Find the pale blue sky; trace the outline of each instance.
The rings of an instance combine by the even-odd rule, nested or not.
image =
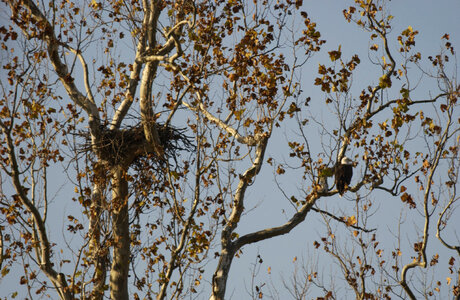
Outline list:
[[[319,261],[315,262],[316,256],[321,251],[314,251],[312,245],[324,231],[324,226],[318,214],[310,214],[305,221],[287,235],[244,247],[242,257],[235,259],[231,268],[227,290],[227,299],[250,299],[245,290],[250,288],[252,263],[256,260],[257,253],[261,255],[263,259],[260,272],[256,279],[256,284],[273,282],[279,289],[281,299],[289,299],[287,292],[282,289],[281,274],[288,280],[293,270],[293,257],[313,260],[327,276],[335,274],[332,267],[336,267],[328,257],[320,256]],[[360,55],[362,62],[354,79],[356,88],[360,90],[378,81],[378,69],[368,63],[367,58],[369,39],[369,34],[361,30],[354,24],[346,22],[341,12],[354,1],[324,0],[304,0],[303,9],[308,12],[310,18],[318,24],[317,28],[327,42],[323,47],[323,51],[313,57],[302,72],[302,81],[303,97],[309,96],[316,101],[323,103],[324,96],[318,87],[312,84],[317,72],[318,63],[328,63],[327,51],[335,50],[340,44],[344,57],[348,58],[355,53]],[[445,33],[450,33],[451,42],[458,51],[460,48],[460,0],[392,0],[387,7],[394,17],[390,47],[397,48],[396,36],[409,25],[420,32],[416,40],[416,49],[421,52],[423,57],[437,54],[442,45],[441,36]],[[293,210],[276,187],[273,177],[273,171],[265,164],[255,184],[251,186],[246,197],[246,208],[251,208],[257,205],[257,209],[251,211],[243,217],[237,232],[242,234],[268,227],[280,225],[292,216]],[[373,198],[378,211],[372,225],[378,227],[383,239],[390,237],[388,226],[394,224],[399,218],[400,202],[383,194],[377,194]],[[65,214],[60,213],[71,210],[74,204],[70,201],[60,201],[64,198],[68,198],[72,191],[61,187],[69,181],[60,173],[54,175],[53,180],[59,201],[53,202],[53,215],[59,216],[55,226],[63,227],[61,222],[66,222]],[[267,156],[273,156],[279,160],[287,159],[286,148],[282,146],[288,136],[292,134],[289,127],[275,130]],[[354,201],[346,197],[341,199],[337,196],[319,200],[320,208],[327,208],[334,212],[342,211],[353,215]],[[293,194],[299,194],[298,190],[304,187],[299,177],[284,179],[285,189]],[[8,277],[0,281],[0,297],[6,297],[11,287],[16,289],[17,278]],[[209,286],[216,261],[211,261],[203,277],[208,286],[204,291],[209,292]],[[317,116],[325,122],[331,121],[327,110],[320,105],[312,107],[317,110]],[[407,222],[420,226],[420,220],[415,212],[411,212],[407,217]],[[426,96],[428,91],[436,91],[436,86],[428,83],[421,88],[425,93],[420,96]],[[61,230],[51,232],[53,238],[59,241],[62,237]],[[309,298],[323,295],[314,290]],[[22,291],[18,298],[26,298],[26,291]],[[207,299],[209,295],[204,293],[197,299]],[[445,278],[447,274],[439,274],[439,278]],[[271,276],[266,270],[271,267]],[[266,286],[263,291],[268,292]]]
[[[313,251],[313,241],[324,235],[324,224],[319,216],[310,214],[305,221],[287,235],[245,247],[243,258],[234,260],[231,270],[227,295],[234,293],[232,299],[248,299],[243,286],[249,286],[251,265],[259,253],[264,260],[256,283],[272,281],[281,286],[280,273],[288,281],[294,269],[293,261],[294,257],[303,258],[311,263],[319,265],[320,271],[323,267],[326,278],[335,275],[338,269],[337,265],[324,255],[316,261],[316,255],[323,251]],[[324,0],[320,1],[304,0],[303,8],[313,21],[317,23],[317,28],[327,42],[323,47],[324,51],[314,56],[311,62],[306,65],[302,73],[304,96],[311,96],[313,100],[324,100],[324,95],[312,83],[317,74],[318,62],[328,64],[328,51],[335,50],[340,44],[343,53],[341,57],[348,58],[355,54],[359,54],[361,62],[354,77],[355,87],[359,90],[378,82],[379,68],[369,64],[367,57],[369,41],[369,33],[365,32],[352,23],[348,23],[343,17],[342,10],[350,5],[355,1],[344,1]],[[437,1],[421,0],[390,1],[388,7],[390,14],[394,16],[390,45],[394,51],[398,48],[397,35],[409,26],[420,32],[416,39],[416,50],[422,53],[424,61],[428,55],[436,55],[444,43],[440,38],[446,33],[450,34],[450,40],[456,50],[460,50],[460,1],[456,0]],[[267,225],[267,219],[271,226],[280,225],[292,215],[292,209],[279,193],[273,192],[274,184],[272,173],[267,172],[268,166],[264,166],[264,172],[248,195],[247,203],[259,204],[263,214],[256,209],[243,220],[238,232],[257,230]],[[377,196],[373,196],[375,207],[379,208],[371,224],[379,228],[378,232],[383,239],[391,237],[389,224],[394,225],[400,216],[400,200],[377,192]],[[354,201],[337,197],[320,199],[319,207],[327,208],[331,211],[343,211],[353,215]],[[423,226],[417,212],[407,215],[406,223],[410,228]],[[437,88],[432,80],[428,85],[422,87],[423,93],[418,93],[422,97],[428,97],[427,91],[432,91],[435,95]],[[326,123],[331,120],[327,111],[323,109],[318,113]],[[296,195],[295,189],[299,187],[299,180],[295,177],[291,192]],[[279,139],[284,139],[284,128],[274,134]],[[460,218],[453,218],[453,226],[460,229]],[[435,241],[436,245],[429,255],[434,255],[433,251],[439,251],[443,248]],[[282,289],[280,299],[289,299],[289,295]],[[316,290],[308,299],[323,295]],[[449,274],[441,274],[440,278],[444,279]],[[396,51],[395,60],[401,60]],[[271,276],[266,270],[271,267]],[[390,247],[395,243],[387,241]],[[283,149],[278,154],[282,157]],[[348,297],[355,298],[351,293]],[[271,141],[272,145],[279,143]],[[344,284],[339,280],[338,285]],[[283,215],[284,210],[289,213]],[[455,253],[444,252],[450,255]],[[395,93],[400,90],[395,88]]]

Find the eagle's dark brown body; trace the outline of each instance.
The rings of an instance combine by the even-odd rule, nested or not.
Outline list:
[[[353,173],[353,162],[348,157],[344,157],[341,161],[341,163],[336,166],[335,173],[335,183],[338,191],[341,197],[343,195],[346,189],[350,184]]]

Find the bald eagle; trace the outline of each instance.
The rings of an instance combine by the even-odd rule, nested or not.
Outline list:
[[[345,157],[342,158],[341,163],[336,166],[335,173],[335,183],[340,196],[343,196],[345,190],[349,185],[350,184],[353,173],[352,166],[353,168],[353,161],[349,158],[345,156]]]

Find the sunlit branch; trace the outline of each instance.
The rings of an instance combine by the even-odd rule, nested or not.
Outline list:
[[[249,185],[255,178],[255,177],[260,171],[263,161],[268,141],[268,137],[266,137],[256,146],[256,156],[254,161],[251,167],[246,170],[241,177],[235,193],[234,201],[234,205],[231,213],[228,219],[227,225],[224,228],[222,233],[223,239],[228,239],[230,235],[235,229],[238,223],[240,218],[243,211],[244,202],[244,198],[246,190]]]
[[[251,135],[247,136],[243,136],[238,133],[238,131],[228,124],[210,113],[203,104],[202,97],[199,91],[196,91],[196,95],[199,101],[196,107],[194,107],[188,103],[184,101],[182,102],[185,106],[193,111],[203,113],[206,118],[213,122],[222,129],[226,131],[234,137],[239,143],[248,145],[249,146],[255,146],[263,139],[263,135],[256,135],[255,137]],[[192,84],[187,76],[181,72],[180,73],[183,77],[191,86]]]
[[[316,202],[319,198],[318,194],[311,194],[307,196],[307,200],[305,204],[300,208],[298,212],[293,215],[289,221],[284,224],[280,226],[261,230],[256,232],[244,235],[239,238],[234,242],[237,248],[240,248],[245,245],[253,243],[270,238],[277,236],[283,235],[288,233],[299,224],[304,221],[306,216]]]
[[[390,67],[383,76],[387,78],[387,80],[391,80],[396,64],[388,45],[387,32],[386,34],[385,24],[380,24],[370,12],[370,8],[373,4],[371,0],[367,5],[366,11],[366,15],[368,19],[370,24],[370,28],[379,34],[384,44],[384,48],[386,54],[390,60]],[[357,119],[346,131],[343,137],[343,142],[338,154],[337,161],[340,161],[344,156],[346,152],[351,134],[356,126],[363,120]],[[379,84],[373,88],[370,97],[367,101],[366,116],[365,114],[364,120],[370,119],[376,112],[372,114],[372,104],[378,91],[383,88]],[[380,107],[382,110],[391,104],[387,103],[384,108]],[[378,24],[376,28],[375,24]]]
[[[194,7],[194,11],[191,17],[187,18],[186,20],[182,20],[176,23],[165,35],[167,40],[165,44],[154,54],[144,54],[136,57],[136,62],[144,63],[151,62],[158,62],[162,61],[166,62],[170,64],[174,64],[175,60],[183,55],[182,47],[179,38],[181,34],[183,26],[188,25],[189,30],[193,30],[196,23],[196,7],[194,1],[190,1]],[[149,30],[148,31],[149,41],[155,40],[156,24],[154,25],[152,22],[152,18],[148,23]],[[158,13],[159,7],[160,4],[153,0],[151,6],[149,10],[151,12]],[[176,47],[176,52],[171,56],[167,55]],[[149,46],[149,49],[153,49],[155,45],[153,44]],[[144,15],[148,15],[147,13]]]
[[[441,225],[443,221],[442,220],[444,217],[446,213],[452,206],[454,202],[458,200],[457,196],[456,198],[456,193],[454,193],[450,198],[449,202],[443,210],[438,218],[436,236],[443,245],[449,249],[454,250],[456,251],[459,256],[460,256],[460,245],[455,246],[450,244],[447,242],[445,240],[441,235]]]
[[[459,175],[459,166],[454,168],[455,159],[454,156],[451,160],[451,164],[452,172],[449,176],[452,183],[451,193],[449,201],[440,214],[438,218],[436,229],[436,236],[441,243],[447,248],[456,251],[460,257],[460,245],[455,246],[448,242],[442,237],[441,232],[442,231],[441,227],[443,223],[447,221],[442,221],[446,218],[447,219],[450,217],[445,214],[452,209],[455,202],[459,200],[457,193],[457,186]],[[460,142],[458,138],[456,146],[458,149],[459,142]],[[453,130],[454,133],[459,130]],[[450,134],[449,138],[453,136]],[[456,172],[454,171],[456,168]]]
[[[5,137],[11,169],[11,176],[13,181],[13,185],[16,191],[16,196],[31,214],[33,216],[34,228],[37,228],[38,234],[38,242],[37,247],[40,248],[38,260],[39,260],[39,266],[52,282],[61,298],[64,299],[71,299],[71,294],[67,289],[67,283],[65,277],[62,273],[58,273],[53,267],[53,263],[51,261],[51,247],[48,238],[45,225],[39,211],[29,198],[24,188],[21,183],[19,168],[16,157],[14,143],[12,139],[11,134],[2,122],[0,122],[0,126]]]
[[[423,232],[423,240],[420,249],[418,249],[419,255],[422,257],[412,262],[407,264],[402,267],[400,284],[411,299],[416,299],[416,298],[412,291],[407,282],[407,273],[411,268],[419,267],[426,268],[427,264],[426,250],[428,242],[430,218],[431,216],[428,209],[430,193],[433,181],[433,177],[438,167],[439,163],[444,151],[445,146],[448,140],[449,135],[449,131],[452,123],[452,117],[449,112],[448,117],[444,131],[436,144],[437,145],[436,150],[434,154],[434,159],[430,163],[430,171],[429,175],[427,179],[427,186],[425,189],[423,201],[424,205],[424,212],[425,222]],[[453,105],[452,101],[449,106]]]
[[[396,64],[388,45],[388,40],[387,36],[386,27],[385,29],[386,24],[382,22],[382,23],[375,20],[375,16],[370,15],[370,6],[374,4],[370,1],[367,7],[366,11],[366,15],[370,24],[370,28],[379,34],[382,40],[384,45],[385,53],[391,61],[390,67],[383,76],[390,79],[393,74],[394,69]],[[377,92],[383,88],[379,84],[373,88],[370,99],[368,100],[367,107],[367,113],[371,113],[371,108]],[[383,67],[386,68],[386,66]]]
[[[306,198],[306,203],[300,208],[298,212],[293,215],[290,220],[281,226],[264,229],[256,232],[247,234],[239,238],[234,242],[237,248],[238,249],[244,245],[253,243],[270,238],[277,236],[283,235],[289,232],[304,220],[306,216],[310,210],[315,210],[313,206],[319,198],[326,196],[331,196],[339,192],[336,190],[325,192],[319,192],[315,191],[309,194]],[[356,192],[363,186],[370,182],[366,179],[364,179],[352,187],[348,188],[352,192]],[[364,229],[361,230],[365,231]]]
[[[185,20],[182,21],[177,23],[173,28],[167,35],[168,40],[158,52],[157,54],[147,55],[136,58],[136,61],[141,63],[154,62],[158,62],[162,61],[173,65],[176,59],[182,56],[183,52],[181,44],[179,37],[181,33],[181,27],[186,24],[189,24],[189,22]],[[177,52],[170,56],[167,54],[176,48]]]
[[[263,138],[257,145],[255,158],[252,164],[241,176],[233,198],[233,202],[232,211],[222,230],[221,239],[222,250],[218,265],[214,274],[212,283],[213,289],[211,299],[223,299],[225,292],[228,274],[234,255],[242,246],[237,242],[241,239],[232,242],[232,235],[239,222],[244,209],[244,200],[247,188],[255,179],[255,178],[260,171],[262,166],[266,148],[269,140],[269,135]]]
[[[383,111],[392,105],[398,103],[401,99],[395,99],[385,103],[385,104],[381,105],[376,109],[370,113],[366,113],[362,119],[358,118],[347,128],[345,133],[343,137],[344,141],[349,139],[353,131],[357,128],[364,122],[369,120],[379,113]],[[408,108],[410,106],[427,103],[434,103],[440,98],[444,97],[448,95],[447,93],[443,93],[438,95],[432,99],[420,100],[411,101],[407,103]],[[344,156],[348,146],[348,142],[343,142],[342,146],[339,152],[339,159]]]
[[[83,74],[85,87],[88,99],[93,103],[95,104],[95,102],[93,94],[89,82],[88,67],[84,58],[80,50],[77,50],[73,48],[66,44],[62,44],[60,45],[68,49],[76,55],[79,59],[81,63],[83,70]]]
[[[321,209],[313,207],[310,209],[312,210],[319,213],[324,214],[337,221],[355,229],[368,233],[371,232],[378,230],[375,228],[371,229],[367,229],[360,226],[354,225],[348,225],[346,220],[343,219],[336,216],[335,215]]]
[[[142,64],[137,62],[137,59],[140,58],[146,47],[146,33],[142,30],[137,46],[135,58],[133,64],[133,68],[130,74],[127,90],[125,94],[125,98],[118,108],[115,114],[111,125],[111,129],[115,129],[120,127],[121,123],[126,115],[131,106],[133,102],[137,87],[139,83],[140,78],[139,78],[142,66]],[[148,8],[144,7],[144,16],[142,26],[142,28],[146,28],[148,23],[148,18],[149,14],[145,12]]]
[[[102,299],[104,292],[104,287],[106,283],[106,276],[107,270],[106,266],[108,262],[106,255],[103,255],[101,237],[102,232],[101,216],[103,211],[102,206],[103,199],[104,181],[102,178],[97,178],[93,184],[91,198],[91,202],[89,218],[89,227],[88,231],[89,241],[89,249],[94,267],[95,271],[92,280],[94,285],[92,291],[92,297],[95,299]],[[76,274],[76,268],[73,273]],[[103,164],[99,164],[100,168]],[[98,175],[102,177],[104,175]]]
[[[90,99],[82,94],[75,85],[74,79],[68,70],[68,68],[61,60],[58,48],[61,43],[55,37],[53,28],[49,22],[32,0],[23,0],[20,4],[15,1],[10,0],[9,4],[13,13],[13,20],[17,21],[17,14],[18,7],[23,6],[30,12],[33,20],[38,24],[42,24],[43,28],[40,28],[41,32],[40,38],[46,41],[49,58],[67,93],[76,104],[85,110],[90,119],[90,127],[93,134],[98,135],[99,131],[99,121],[100,123],[99,111],[95,103]]]

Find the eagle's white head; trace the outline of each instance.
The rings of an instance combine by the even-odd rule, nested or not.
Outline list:
[[[341,161],[341,164],[344,165],[352,165],[353,163],[353,161],[349,158],[345,156],[344,156]]]

